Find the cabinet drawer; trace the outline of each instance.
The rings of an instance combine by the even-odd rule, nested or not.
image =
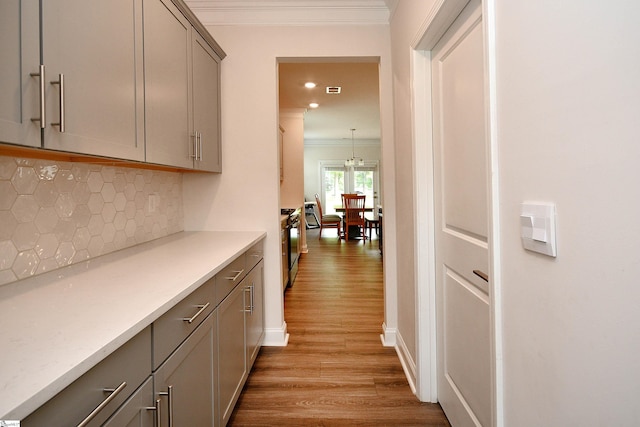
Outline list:
[[[152,324],[153,330],[153,370],[157,369],[168,356],[187,338],[215,307],[214,298],[214,278],[211,278],[196,290],[185,298],[156,321]]]
[[[261,259],[263,259],[264,254],[263,247],[263,239],[261,241],[253,245],[246,253],[246,271],[248,272],[255,267]]]
[[[58,426],[62,427],[78,425],[82,421],[96,408],[109,397],[113,396],[109,403],[96,415],[88,425],[93,426],[101,425],[138,387],[151,373],[151,335],[150,326],[141,332],[42,406],[21,422],[21,427],[39,427],[43,426],[54,427]],[[124,383],[120,391],[114,392],[104,391],[117,389]]]
[[[245,254],[242,254],[215,276],[216,282],[215,286],[216,306],[233,290],[236,285],[240,283],[246,274],[246,258]]]

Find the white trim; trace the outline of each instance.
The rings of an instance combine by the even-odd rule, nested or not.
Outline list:
[[[300,0],[281,0],[277,1],[269,0],[258,1],[240,0],[186,0],[187,5],[202,22],[205,26],[212,25],[289,25],[298,26],[321,25],[386,25],[389,21],[390,12],[383,0],[325,0],[321,2]]]
[[[287,332],[287,325],[284,321],[280,328],[265,328],[265,333],[262,344],[264,346],[275,346],[273,347],[282,346],[287,346],[289,338],[289,334]]]
[[[416,357],[417,361],[416,394],[419,400],[437,402],[437,370],[435,270],[434,192],[431,120],[432,115],[431,102],[431,57],[429,51],[411,50],[411,77],[413,88],[413,156],[415,213],[414,217],[416,234],[415,244],[416,324]]]
[[[397,333],[397,345],[395,346],[396,352],[401,363],[404,372],[412,392],[416,395],[416,363],[411,357],[410,353],[401,335]]]
[[[487,139],[489,143],[488,163],[489,171],[489,203],[490,209],[489,222],[489,248],[490,260],[489,271],[492,286],[490,290],[492,342],[492,356],[493,400],[492,423],[494,427],[504,427],[504,382],[503,359],[503,324],[502,301],[502,282],[500,266],[501,254],[500,234],[499,163],[497,112],[498,112],[496,86],[497,88],[496,65],[496,13],[495,0],[482,0],[482,6],[485,54],[485,66]]]
[[[395,347],[397,340],[397,328],[391,328],[387,327],[386,323],[383,322],[382,327],[383,332],[380,336],[382,343],[383,347]]]

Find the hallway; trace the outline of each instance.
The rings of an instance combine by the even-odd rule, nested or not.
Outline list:
[[[259,425],[320,426],[371,425],[442,426],[449,425],[439,405],[419,402],[412,393],[394,349],[382,347],[380,336],[383,317],[382,263],[376,238],[363,244],[359,241],[338,242],[335,230],[323,230],[323,237],[320,241],[316,230],[306,230],[309,253],[301,256],[296,284],[285,292],[285,318],[290,336],[288,347],[263,347],[229,423],[234,426]]]

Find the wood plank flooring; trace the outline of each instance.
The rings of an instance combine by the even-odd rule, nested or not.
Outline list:
[[[396,426],[450,426],[439,405],[419,402],[410,389],[395,350],[382,346],[380,337],[383,314],[382,262],[375,235],[373,241],[338,241],[336,230],[323,230],[323,238],[318,240],[318,229],[307,231],[309,253],[301,256],[296,284],[285,293],[285,317],[290,337],[288,347],[263,347],[228,424],[234,426],[371,426],[377,425]]]

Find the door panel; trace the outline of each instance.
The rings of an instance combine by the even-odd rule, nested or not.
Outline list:
[[[491,425],[491,383],[490,284],[473,271],[488,272],[488,186],[485,123],[483,38],[480,0],[474,0],[468,4],[432,52],[434,147],[435,216],[436,226],[436,281],[438,372],[438,399],[453,426]]]

